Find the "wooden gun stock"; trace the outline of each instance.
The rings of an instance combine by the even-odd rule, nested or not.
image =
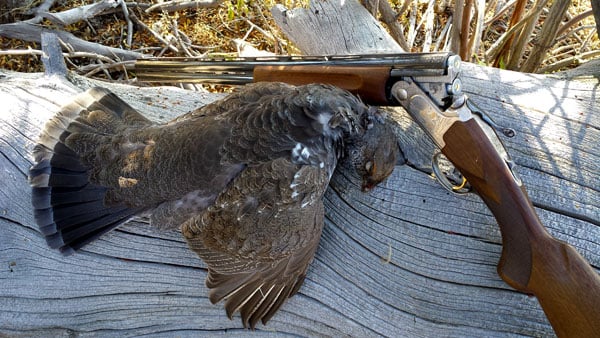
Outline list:
[[[500,156],[478,124],[477,120],[473,118],[465,122],[457,121],[444,134],[445,145],[442,151],[471,184],[492,212],[499,224],[502,236],[503,248],[498,268],[498,272],[502,279],[517,290],[535,295],[556,333],[559,337],[600,337],[600,276],[580,254],[570,245],[554,238],[548,233],[541,223],[525,190],[515,178],[504,160]]]
[[[255,82],[283,82],[295,85],[302,85],[312,83],[325,83],[337,86],[345,89],[360,97],[363,100],[372,104],[386,105],[388,102],[386,86],[390,75],[391,67],[383,66],[361,67],[347,66],[307,66],[300,65],[296,66],[258,66],[254,68],[253,76]]]

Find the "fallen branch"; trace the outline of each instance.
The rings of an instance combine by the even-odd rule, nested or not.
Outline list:
[[[34,18],[27,20],[32,23],[37,23],[41,22],[43,18],[41,14],[46,13],[48,12],[50,8],[54,5],[55,0],[46,0],[36,8],[32,9],[28,14],[34,15]]]
[[[50,32],[56,34],[60,40],[74,50],[82,52],[86,52],[104,56],[118,61],[125,60],[134,60],[139,58],[143,58],[149,56],[141,53],[106,46],[96,43],[86,41],[77,37],[70,33],[62,31],[49,29],[32,23],[23,21],[21,22],[0,25],[0,35],[9,38],[39,43],[41,42],[40,36],[44,32]]]
[[[55,75],[63,77],[67,77],[67,69],[64,58],[61,52],[61,46],[58,37],[54,34],[47,32],[43,32],[41,35],[41,42],[43,53],[41,59],[44,65],[46,75]]]
[[[47,11],[38,10],[36,17],[37,18],[31,19],[36,21],[38,16],[49,20],[53,22],[64,26],[72,24],[95,17],[96,16],[104,14],[107,10],[116,8],[123,1],[107,0],[102,0],[102,1],[89,5],[85,5],[56,13],[52,13]]]
[[[167,1],[153,5],[146,9],[145,12],[148,13],[158,11],[171,12],[188,9],[195,8],[207,8],[216,7],[222,3],[222,0],[196,0],[192,1],[186,0],[174,0],[172,1]]]

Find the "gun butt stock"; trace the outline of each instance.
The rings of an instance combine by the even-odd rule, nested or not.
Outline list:
[[[471,184],[492,212],[499,224],[502,236],[503,248],[498,268],[498,272],[502,279],[517,290],[535,295],[553,327],[559,337],[597,337],[600,333],[600,276],[580,254],[570,245],[552,237],[542,225],[524,188],[513,174],[505,159],[500,156],[481,127],[477,117],[465,121],[456,121],[444,134],[445,145],[441,150]]]

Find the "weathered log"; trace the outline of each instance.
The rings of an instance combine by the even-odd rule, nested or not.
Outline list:
[[[500,234],[495,221],[477,195],[457,197],[446,192],[424,172],[430,151],[420,130],[402,112],[395,112],[392,117],[399,122],[402,133],[399,141],[414,166],[398,166],[391,178],[367,195],[360,192],[354,177],[344,172],[337,173],[326,195],[326,224],[319,249],[302,288],[269,323],[256,329],[261,336],[299,335],[304,336],[474,336],[548,336],[554,334],[535,298],[515,292],[495,274],[501,248]],[[41,75],[0,72],[0,102],[4,103],[0,120],[0,282],[0,334],[28,336],[73,335],[141,335],[182,336],[213,335],[225,332],[244,336],[253,333],[242,329],[239,317],[228,321],[221,306],[210,305],[204,283],[205,265],[189,250],[178,232],[157,232],[141,221],[131,222],[101,238],[68,258],[48,248],[36,228],[30,208],[30,191],[25,177],[31,164],[30,153],[42,125],[74,94],[96,84],[108,87],[154,120],[162,122],[214,99],[217,95],[193,93],[171,88],[145,88],[92,82],[73,76],[70,82]],[[504,139],[543,221],[553,235],[574,245],[596,268],[600,266],[600,156],[596,150],[600,136],[598,82],[567,81],[544,76],[523,74],[465,64],[463,84],[471,98],[498,122],[516,129],[516,138]],[[336,1],[318,2],[328,11],[319,13],[350,25],[360,25],[348,18],[338,19],[345,11]],[[288,12],[288,23],[303,15],[315,15],[314,10]],[[313,34],[305,39],[318,41],[322,32],[312,26]],[[307,34],[297,27],[296,37]],[[337,39],[330,31],[326,39]]]

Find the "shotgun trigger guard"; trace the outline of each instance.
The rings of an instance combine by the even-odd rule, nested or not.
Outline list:
[[[452,99],[452,105],[448,108],[444,110],[444,103],[440,100],[433,97],[431,91],[424,89],[421,83],[418,83],[415,78],[407,78],[394,84],[391,92],[393,97],[399,102],[430,137],[439,149],[443,149],[445,145],[444,135],[451,126],[458,121],[465,121],[473,118],[473,114],[466,104],[467,99],[465,95],[460,92],[460,84],[459,82],[455,92],[447,91],[443,100]],[[442,187],[453,193],[460,194],[464,194],[471,191],[470,185],[467,185],[466,179],[461,174],[462,182],[459,186],[450,182],[440,167],[439,160],[442,153],[438,152],[432,157],[432,170],[435,177]],[[429,85],[426,89],[433,88]]]
[[[455,194],[461,195],[469,193],[472,191],[472,187],[468,183],[466,179],[461,174],[462,181],[460,185],[456,185],[451,182],[442,171],[439,164],[439,159],[442,154],[441,152],[436,152],[432,158],[432,170],[435,177],[439,184],[447,190]],[[457,172],[459,171],[455,169]]]
[[[442,105],[440,100],[432,97],[430,92],[414,79],[409,77],[395,83],[391,89],[391,94],[431,138],[439,149],[444,150],[446,143],[444,136],[455,122],[465,122],[472,119],[476,121],[494,147],[499,156],[504,160],[514,179],[520,187],[522,183],[515,170],[515,166],[495,131],[498,130],[508,137],[514,136],[514,130],[498,126],[473,103],[469,99],[466,95],[459,91],[455,92],[447,91],[444,101],[451,100],[450,105]],[[436,177],[442,186],[453,192],[464,193],[462,185],[458,188],[451,183],[441,171],[438,161],[439,154],[433,156],[432,168]]]

